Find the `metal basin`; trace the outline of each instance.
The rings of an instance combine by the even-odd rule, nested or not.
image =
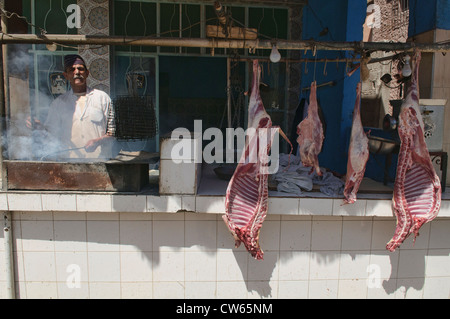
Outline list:
[[[369,136],[371,135],[368,136],[369,140],[369,152],[376,154],[385,155],[398,152],[399,143],[393,140],[383,138],[375,136]]]
[[[222,164],[214,169],[214,171],[218,178],[220,179],[229,181],[233,175],[235,170],[237,166],[237,164],[231,163],[230,164],[226,163],[227,164]]]
[[[242,152],[235,149],[231,150],[224,149],[223,152],[223,163],[221,163],[218,167],[214,168],[214,171],[217,177],[220,179],[229,181],[234,173],[235,170],[240,159],[241,153]],[[229,157],[233,156],[233,161],[232,159],[231,163],[226,160],[230,160],[227,156]]]

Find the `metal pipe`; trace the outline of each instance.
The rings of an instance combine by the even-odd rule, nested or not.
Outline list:
[[[4,133],[6,130],[6,122],[7,124],[6,117],[7,112],[6,109],[6,99],[5,80],[4,71],[3,45],[0,45],[0,132],[2,132],[0,136],[0,148],[1,182],[2,183],[1,187],[3,191],[7,191],[7,172],[6,168],[4,164],[4,145],[6,145],[5,141],[2,140],[6,138],[6,133]]]
[[[227,127],[229,128],[233,127],[230,125],[232,125],[231,102],[231,60],[228,56],[227,61]]]
[[[2,58],[3,67],[3,71],[4,91],[4,99],[6,116],[9,116],[10,112],[10,106],[9,99],[10,101],[9,92],[9,79],[8,64],[7,60],[8,56],[8,48],[6,45],[2,45],[2,56],[5,58]],[[6,18],[3,14],[1,17],[1,31],[5,33],[7,33],[7,20]]]
[[[330,82],[323,83],[316,86],[316,88],[318,88],[326,86],[332,86],[336,85],[336,82],[334,81],[328,81]],[[310,90],[311,87],[306,87],[301,89],[303,90],[301,91],[306,91]]]
[[[4,246],[5,254],[4,252],[5,257],[6,283],[6,299],[15,299],[15,293],[14,270],[14,264],[13,253],[12,238],[11,217],[11,213],[10,211],[3,212],[4,222],[3,235],[4,233]]]
[[[272,40],[266,40],[262,39],[250,40],[203,38],[172,38],[137,36],[120,36],[52,34],[41,35],[29,34],[10,34],[0,33],[0,42],[3,44],[20,43],[39,44],[50,44],[54,43],[64,45],[119,45],[142,46],[154,46],[212,48],[247,49],[272,49]],[[287,40],[277,39],[277,48],[280,50],[322,50],[341,51],[354,50],[359,51],[363,50],[376,51],[413,51],[416,49],[422,52],[446,52],[450,51],[450,42],[438,43],[420,43],[408,42],[404,43],[378,42],[333,42],[313,41]]]

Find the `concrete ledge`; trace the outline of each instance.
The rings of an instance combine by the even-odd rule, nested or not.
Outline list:
[[[105,193],[99,194],[81,193],[21,192],[17,191],[0,193],[0,210],[17,211],[42,212],[62,211],[67,212],[119,212],[142,213],[170,213],[185,212],[219,214],[224,214],[225,196],[199,195],[173,195],[117,194]],[[304,197],[269,197],[269,215],[341,216],[368,217],[393,217],[391,206],[391,199],[383,198],[375,198],[374,194],[369,198],[360,198],[354,204],[342,205],[342,198]],[[443,199],[438,217],[450,217],[450,199]]]

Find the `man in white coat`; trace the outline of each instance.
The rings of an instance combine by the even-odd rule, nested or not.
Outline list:
[[[61,144],[62,151],[59,155],[60,158],[102,158],[107,159],[112,157],[112,145],[114,138],[114,132],[112,128],[113,118],[113,113],[111,100],[107,93],[100,90],[88,88],[86,81],[89,73],[85,62],[80,55],[68,55],[64,57],[64,76],[70,83],[71,89],[54,100],[50,106],[47,118],[43,126],[39,121],[35,120],[34,127],[44,129],[54,137],[58,139]],[[32,126],[29,120],[28,126]],[[68,152],[63,152],[65,148]]]

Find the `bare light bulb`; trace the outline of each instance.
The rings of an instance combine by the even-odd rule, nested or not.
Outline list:
[[[412,74],[412,70],[410,64],[410,56],[408,55],[406,55],[404,59],[405,59],[405,63],[402,69],[402,74],[404,77],[408,77]]]
[[[277,45],[273,45],[270,56],[270,61],[274,63],[276,63],[280,61],[281,57],[281,55],[276,46]]]
[[[54,43],[50,43],[52,44],[46,44],[46,48],[50,51],[53,52],[57,50],[57,45]]]

